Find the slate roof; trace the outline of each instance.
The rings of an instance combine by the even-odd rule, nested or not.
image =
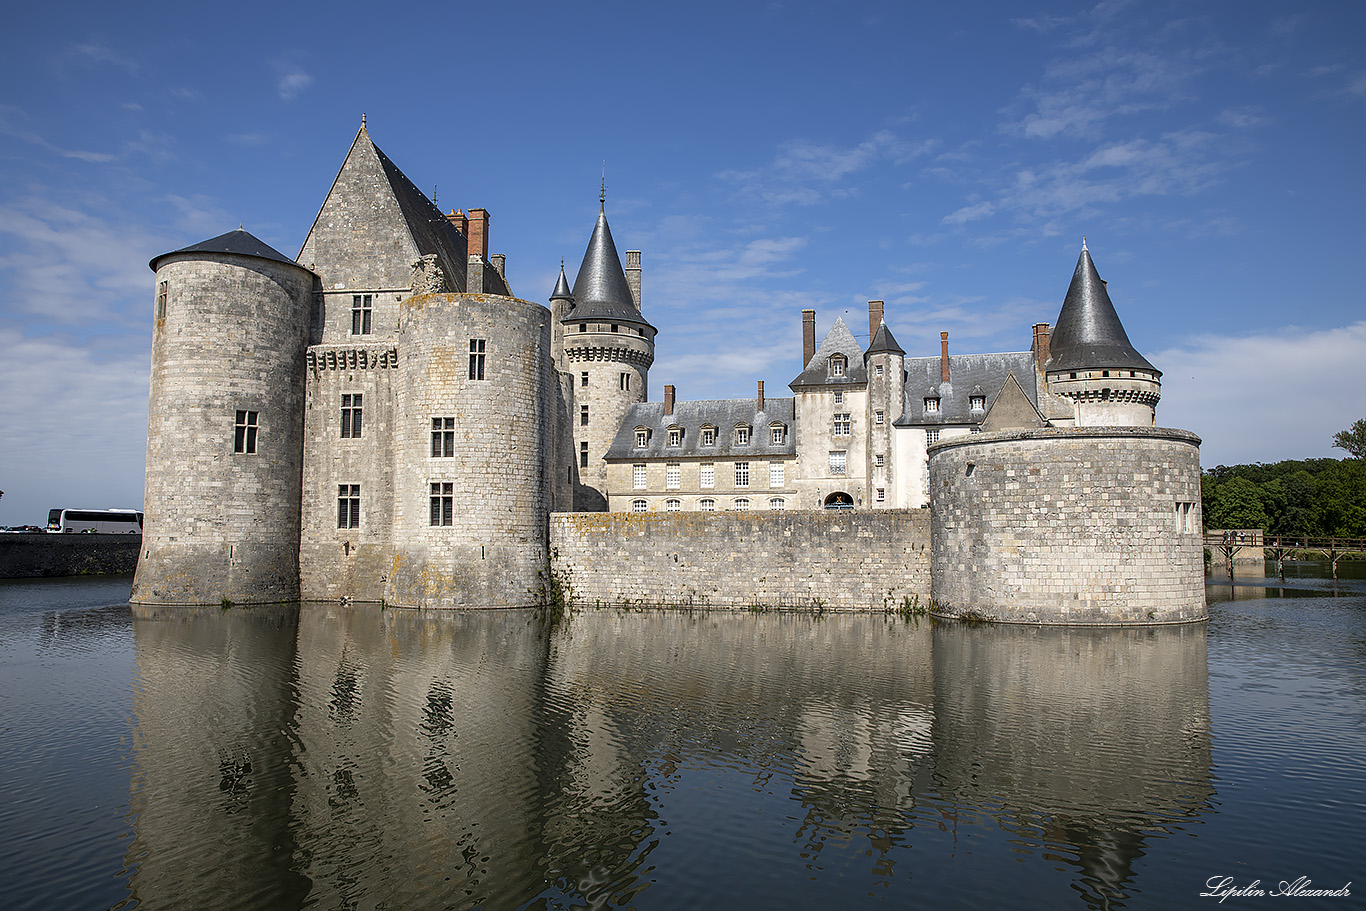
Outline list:
[[[817,386],[853,386],[867,384],[867,373],[863,350],[841,318],[837,319],[800,375],[788,384],[794,391],[800,387]],[[843,354],[847,361],[845,375],[841,377],[829,376],[828,361],[834,354]]]
[[[568,284],[563,264],[562,262],[556,285],[549,299],[549,300],[566,299],[572,300],[572,293]]]
[[[889,353],[904,355],[905,351],[901,348],[884,322],[880,322],[878,329],[871,341],[869,348],[865,354],[865,358],[870,355],[878,353]]]
[[[653,328],[636,308],[605,214],[605,209],[601,209],[572,290],[574,304],[562,319],[564,323],[576,322],[591,319],[630,322]]]
[[[149,266],[154,272],[160,260],[169,256],[188,253],[222,253],[253,257],[296,265],[297,263],[243,229],[239,228],[194,245],[158,255],[149,262]]]
[[[906,377],[903,414],[894,421],[894,426],[918,426],[973,425],[980,423],[1000,392],[1009,374],[1014,373],[1031,404],[1038,407],[1033,354],[1029,352],[950,355],[950,382],[941,383],[941,358],[937,356],[906,358],[903,363]],[[924,399],[937,396],[940,400],[938,413],[925,413]],[[975,411],[971,410],[971,396],[984,396],[986,408]]]
[[[1139,369],[1157,372],[1153,366],[1132,346],[1109,297],[1104,281],[1100,279],[1089,252],[1084,244],[1063,304],[1050,339],[1050,356],[1045,365],[1046,371],[1104,368]]]
[[[623,418],[618,432],[605,457],[609,462],[648,459],[713,457],[726,459],[795,456],[794,398],[766,398],[764,411],[758,412],[757,398],[676,402],[673,415],[665,415],[663,403],[644,403],[632,405]],[[747,445],[735,445],[734,427],[741,422],[752,427],[751,442]],[[769,428],[774,421],[785,425],[784,444],[773,445]],[[701,446],[701,430],[707,423],[716,428],[716,445]],[[683,429],[681,446],[668,447],[668,428],[675,425]],[[635,447],[635,430],[642,426],[651,431],[645,448]]]

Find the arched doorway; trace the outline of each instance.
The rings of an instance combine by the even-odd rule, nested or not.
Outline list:
[[[847,493],[837,491],[827,496],[824,501],[823,505],[825,509],[854,509],[854,502],[852,496]]]

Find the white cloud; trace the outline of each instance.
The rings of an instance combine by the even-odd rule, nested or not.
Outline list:
[[[772,163],[766,167],[744,170],[735,169],[719,172],[717,178],[736,185],[740,193],[772,205],[813,205],[827,198],[840,198],[852,195],[856,190],[847,185],[846,179],[881,162],[902,165],[930,152],[937,144],[935,140],[908,141],[887,130],[881,130],[866,140],[851,146],[839,146],[796,139],[784,143]]]
[[[995,211],[995,207],[990,201],[982,201],[977,203],[963,207],[945,216],[940,222],[944,224],[960,225],[972,221],[991,216]]]
[[[278,89],[281,99],[285,101],[292,101],[305,91],[314,81],[312,76],[302,71],[296,71],[285,74],[279,81]]]
[[[1187,344],[1151,355],[1150,360],[1164,371],[1162,400],[1158,412],[1158,424],[1192,430],[1203,437],[1202,463],[1207,466],[1321,457],[1340,457],[1342,453],[1331,448],[1332,436],[1366,414],[1366,324],[1366,320],[1339,328],[1312,331],[1289,327],[1277,332],[1245,336],[1200,336]]]

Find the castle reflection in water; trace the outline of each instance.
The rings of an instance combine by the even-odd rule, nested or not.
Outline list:
[[[530,611],[432,615],[374,608],[309,604],[219,611],[133,609],[138,683],[134,701],[131,802],[135,835],[125,855],[131,896],[149,907],[540,907],[616,905],[734,903],[749,890],[758,906],[819,901],[841,863],[873,893],[911,877],[923,889],[951,888],[945,857],[980,900],[1004,900],[1023,883],[1066,902],[1118,906],[1134,891],[1147,844],[1189,824],[1208,809],[1213,795],[1206,625],[1107,630],[915,624],[887,616],[587,611],[552,626]]]

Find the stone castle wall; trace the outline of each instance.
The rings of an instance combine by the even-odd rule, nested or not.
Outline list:
[[[550,516],[550,542],[554,569],[567,577],[575,604],[684,607],[865,610],[898,609],[906,598],[926,605],[930,590],[929,565],[929,518],[925,510],[847,511],[783,511],[738,513],[558,514]]]
[[[59,576],[132,573],[137,566],[142,540],[141,535],[119,534],[0,534],[0,578],[53,577]]]
[[[143,551],[131,594],[133,602],[196,604],[293,600],[299,596],[300,491],[303,451],[304,358],[315,276],[300,267],[272,260],[228,254],[170,254],[158,262],[157,283],[166,287],[164,314],[157,303],[152,346]],[[236,411],[256,414],[256,453],[234,452]]]
[[[1083,624],[1137,624],[1206,620],[1200,505],[1199,437],[1182,430],[1112,427],[1017,431],[959,437],[930,446],[931,528],[931,570],[936,611],[953,616],[972,616],[1008,622]]]
[[[383,598],[399,607],[498,608],[528,605],[547,565],[545,527],[559,466],[554,464],[558,381],[551,370],[549,311],[541,305],[501,296],[441,294],[412,296],[403,302],[400,318],[400,353],[394,411],[393,555]],[[455,455],[433,457],[431,449],[432,418],[453,418]],[[431,484],[451,484],[452,516],[432,524]],[[483,379],[470,378],[470,340],[482,342]]]

